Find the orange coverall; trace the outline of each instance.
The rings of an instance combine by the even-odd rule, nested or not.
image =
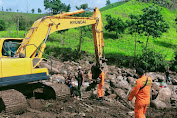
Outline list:
[[[102,86],[104,86],[104,79],[105,75],[102,71],[100,75],[99,76],[99,77],[101,80],[100,84],[99,82],[98,91],[97,92],[99,97],[103,97],[104,95]]]
[[[143,89],[140,90],[141,86],[142,88],[143,86],[146,82],[147,78],[148,77],[144,75],[142,76],[137,80],[135,85],[133,89],[128,98],[130,102],[132,100],[134,96],[136,97],[135,104],[134,113],[135,111],[135,118],[146,118],[145,115],[147,107],[150,103],[150,91],[152,84],[152,80],[149,76],[148,79],[148,81],[146,85]]]

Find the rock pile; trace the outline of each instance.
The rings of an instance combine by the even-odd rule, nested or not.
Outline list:
[[[106,73],[104,90],[105,94],[105,100],[109,101],[110,102],[121,102],[125,107],[129,106],[130,107],[134,106],[134,101],[132,102],[128,102],[127,99],[128,96],[131,91],[132,90],[137,77],[134,69],[120,68],[119,68],[115,66],[107,66],[105,69],[105,73]],[[156,107],[154,108],[161,109],[175,107],[177,106],[177,96],[176,75],[175,73],[173,77],[172,75],[172,85],[165,84],[163,89],[160,86],[160,84],[163,80],[165,83],[165,75],[164,73],[150,72],[146,74],[151,77],[153,81],[152,87],[151,102],[151,107]],[[73,75],[73,77],[77,74],[77,70],[79,65],[82,66],[82,70],[84,71],[84,75],[85,79],[87,82],[91,82],[91,70],[90,70],[93,64],[89,64],[89,62],[87,61],[79,61],[78,63],[71,61],[63,62],[57,61],[53,61],[53,67],[52,69],[54,74],[52,76],[52,81],[56,82],[60,82],[64,83],[65,78],[69,72]],[[90,92],[87,92],[87,97],[89,93],[92,97],[97,95],[97,87]],[[48,63],[43,63],[39,66],[41,67],[45,67],[51,70],[50,62],[46,62]],[[83,94],[86,93],[86,92],[83,92]]]

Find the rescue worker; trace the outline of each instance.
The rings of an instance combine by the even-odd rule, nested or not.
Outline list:
[[[83,84],[84,86],[84,78],[83,71],[80,69],[83,67],[79,66],[78,69],[78,77],[76,77],[76,78],[78,82],[78,91],[80,99],[81,97],[81,93],[82,95],[81,88]]]
[[[170,74],[171,73],[168,66],[167,69],[165,73],[166,75],[166,83],[172,84],[171,83],[171,81]]]
[[[139,67],[136,70],[136,72],[139,77],[140,78],[136,80],[136,83],[133,89],[128,98],[129,102],[130,101],[134,98],[134,96],[136,97],[135,104],[134,112],[135,114],[135,118],[146,118],[145,115],[147,107],[150,103],[150,92],[152,84],[152,80],[151,78],[146,76],[144,73],[143,69]]]
[[[103,101],[104,91],[103,93],[103,88],[102,87],[104,86],[104,82],[105,74],[103,72],[104,67],[101,67],[99,77],[99,79],[101,79],[98,87],[97,94],[98,92],[98,97],[99,97],[98,101],[101,102]]]
[[[70,87],[70,95],[73,96],[73,88],[72,90],[73,85],[72,87],[73,78],[70,72],[65,80],[65,84],[68,85],[69,89]]]

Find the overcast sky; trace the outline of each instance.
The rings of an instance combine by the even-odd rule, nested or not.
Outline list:
[[[31,9],[35,8],[35,13],[37,13],[37,9],[39,8],[41,9],[43,13],[47,11],[44,10],[44,0],[0,0],[0,10],[1,12],[3,6],[4,11],[7,9],[11,8],[13,12],[14,11],[16,12],[18,9],[19,11],[20,12],[27,12],[28,9],[29,13],[31,13]],[[71,6],[71,10],[69,11],[73,11],[76,10],[75,6],[80,6],[82,4],[88,3],[88,6],[92,8],[94,8],[96,6],[99,8],[101,8],[105,6],[106,2],[106,0],[61,0],[63,4],[64,2],[66,5],[70,4]],[[112,2],[110,3],[114,3],[120,1],[122,0],[120,0],[109,0]]]

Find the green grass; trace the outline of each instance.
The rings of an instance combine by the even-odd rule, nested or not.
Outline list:
[[[119,1],[121,2],[117,2],[113,4],[108,5],[100,9],[101,12],[105,11],[109,9],[111,9],[115,7],[117,7],[127,2],[123,1]]]
[[[25,31],[19,31],[19,35],[17,35],[17,31],[13,31],[15,30],[11,31],[0,31],[0,38],[24,38]]]
[[[170,28],[167,33],[164,33],[161,38],[154,39],[151,37],[148,45],[150,48],[156,50],[157,52],[161,52],[165,55],[167,60],[170,60],[174,58],[174,54],[173,53],[177,43],[176,38],[177,40],[177,34],[176,30],[175,21],[174,21],[177,15],[177,12],[175,11],[173,12],[169,10],[166,8],[162,8],[161,14],[162,14],[166,22],[169,24]],[[128,15],[133,14],[141,14],[143,13],[141,10],[146,7],[147,7],[152,4],[151,3],[147,4],[133,0],[131,1],[126,3],[121,5],[122,6],[115,7],[102,12],[104,25],[105,27],[106,22],[105,18],[107,17],[105,16],[110,14],[114,17],[119,17],[124,21],[129,20]],[[114,51],[108,47],[105,46],[106,49],[104,50],[112,50],[112,53],[117,54],[121,53],[124,55],[129,56],[133,56],[134,46],[134,37],[131,36],[126,33],[124,34],[123,34],[121,38],[115,40],[114,43],[118,43],[116,44],[119,46],[113,47]],[[141,53],[141,45],[144,46],[146,41],[146,37],[139,36],[138,39],[139,40],[140,40],[145,43],[143,44],[139,44],[138,47],[137,52],[138,54]],[[106,32],[106,31],[104,32],[105,36],[110,34],[110,33]],[[105,38],[105,42],[109,40],[110,40],[110,38]]]
[[[17,12],[19,13],[15,12],[6,12],[0,11],[0,19],[8,20],[12,20],[16,17],[21,16],[23,16],[28,19],[33,19],[34,21],[46,15],[44,14],[35,14],[27,13],[23,13]]]
[[[6,12],[0,11],[0,19],[4,20],[6,21],[7,29],[8,30],[16,30],[16,25],[18,17],[22,17],[24,18],[26,22],[30,22],[32,23],[38,19],[46,15],[47,14],[35,14],[27,13],[23,13],[17,12],[19,13],[15,12]],[[32,25],[31,23],[30,25]]]
[[[177,16],[177,10],[171,11],[166,8],[163,7],[161,12],[166,22],[169,24],[170,28],[167,33],[164,33],[161,38],[157,38],[155,39],[151,37],[150,38],[148,45],[148,47],[156,51],[162,53],[165,57],[166,55],[166,60],[173,60],[174,58],[174,51],[176,47],[177,43],[177,26],[175,25],[175,21],[174,21]],[[127,31],[123,34],[117,39],[113,38],[115,37],[115,33],[111,32],[110,33],[105,30],[104,31],[105,53],[107,58],[111,58],[117,57],[115,58],[124,57],[129,57],[131,58],[134,54],[134,37],[128,34]],[[101,8],[104,26],[106,25],[106,15],[110,14],[114,17],[119,17],[124,21],[129,20],[128,16],[131,14],[140,14],[144,13],[141,10],[146,7],[147,7],[152,4],[151,3],[147,4],[146,3],[138,2],[135,0],[131,0],[133,1],[116,3],[107,6],[103,8]],[[71,29],[67,31],[62,35],[64,40],[61,40],[61,34],[55,33],[51,34],[47,43],[47,47],[46,50],[54,50],[58,48],[72,48],[73,51],[78,48],[80,35],[80,31],[77,27],[77,29]],[[81,47],[83,51],[85,51],[93,55],[94,53],[94,48],[92,32],[88,31],[86,36],[83,37],[82,47]],[[0,32],[0,37],[23,37],[24,31],[21,31],[19,36],[17,36],[15,30],[16,26],[15,25],[11,25],[12,30],[11,31],[9,27],[7,31]],[[146,42],[146,37],[144,36],[137,36],[137,40],[139,40],[144,43],[140,44],[137,44],[137,54],[141,54],[142,52],[142,47],[144,47]],[[44,15],[34,14],[23,14],[30,19],[36,19],[40,17]],[[5,20],[6,19],[10,19],[10,16],[3,16]],[[0,15],[0,20],[2,16],[3,15]],[[0,14],[2,13],[1,11]]]

